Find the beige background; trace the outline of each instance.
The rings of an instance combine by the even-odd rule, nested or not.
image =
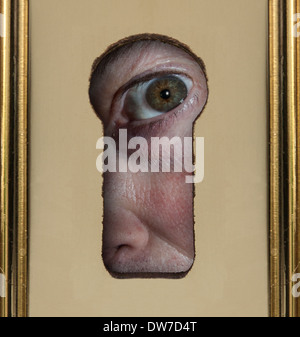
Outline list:
[[[267,250],[268,205],[267,200],[267,106],[266,85],[267,39],[267,1],[257,0],[146,0],[30,0],[31,100],[30,121],[30,316],[37,316],[212,316],[264,316],[268,314]],[[196,218],[196,261],[190,273],[183,279],[144,279],[118,280],[111,277],[104,268],[101,259],[101,232],[102,202],[100,194],[102,181],[95,165],[97,154],[95,145],[103,129],[89,105],[87,92],[89,72],[93,60],[110,44],[125,36],[144,32],[151,32],[169,35],[187,44],[205,61],[209,78],[210,95],[208,104],[195,129],[195,136],[205,136],[205,180],[196,186],[195,212]]]

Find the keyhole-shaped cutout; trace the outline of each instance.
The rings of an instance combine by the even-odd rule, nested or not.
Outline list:
[[[103,192],[104,208],[102,253],[103,261],[107,269],[113,276],[122,278],[139,277],[171,277],[176,278],[184,276],[192,266],[195,254],[193,203],[193,184],[186,182],[194,174],[191,170],[193,159],[193,124],[204,108],[208,95],[207,79],[204,63],[187,46],[172,38],[155,34],[143,34],[129,37],[110,46],[104,54],[95,60],[92,69],[89,92],[91,103],[97,115],[102,120],[104,131],[103,146],[98,146],[104,150],[99,159],[102,163],[103,171]]]

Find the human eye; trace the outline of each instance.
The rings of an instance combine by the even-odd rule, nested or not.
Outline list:
[[[151,119],[152,118],[163,115],[173,110],[182,104],[188,96],[193,84],[192,79],[182,74],[164,74],[145,81],[141,78],[138,84],[134,84],[129,88],[125,94],[124,105],[123,111],[131,121]]]
[[[202,110],[207,101],[207,81],[204,69],[196,56],[192,56],[180,48],[157,41],[131,43],[128,47],[119,47],[119,53],[115,49],[101,58],[92,74],[89,91],[90,99],[96,113],[103,123],[105,135],[114,137],[121,128],[127,129],[131,135],[152,136],[168,132],[174,134],[180,129],[184,129],[183,124],[192,124]]]

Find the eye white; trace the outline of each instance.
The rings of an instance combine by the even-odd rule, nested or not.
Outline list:
[[[149,81],[140,83],[133,87],[128,90],[126,96],[124,103],[124,110],[128,117],[135,120],[147,119],[155,117],[163,114],[166,112],[159,112],[150,107],[146,99],[146,93],[149,86],[153,81],[157,80],[157,77]],[[192,87],[193,83],[191,79],[187,77],[182,75],[175,74],[171,76],[175,76],[182,80],[186,87],[188,92],[189,92]]]

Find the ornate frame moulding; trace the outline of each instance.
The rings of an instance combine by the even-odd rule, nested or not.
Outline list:
[[[269,88],[269,141],[269,166],[270,172],[269,189],[269,316],[300,316],[300,297],[296,291],[300,281],[300,144],[300,0],[267,0],[269,5],[269,60],[268,64]],[[29,0],[0,0],[0,60],[1,146],[1,216],[0,249],[0,316],[28,316],[28,288],[29,284],[28,269],[28,196],[27,192],[28,160],[28,135],[27,131],[28,115],[28,78],[30,74],[28,67],[28,26],[29,21],[28,12]]]

